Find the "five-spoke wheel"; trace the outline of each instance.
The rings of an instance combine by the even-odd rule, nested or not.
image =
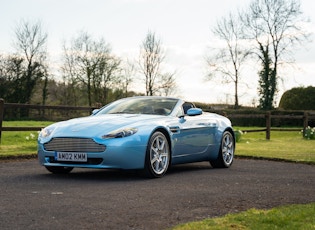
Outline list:
[[[170,149],[168,141],[165,135],[161,132],[157,131],[151,136],[149,141],[146,153],[145,165],[145,169],[144,170],[147,177],[154,178],[161,177],[166,173],[170,163]]]
[[[220,150],[219,151],[218,158],[215,160],[210,161],[210,164],[215,168],[227,168],[231,166],[233,162],[235,147],[235,143],[233,135],[229,131],[225,131],[223,134],[221,142]]]

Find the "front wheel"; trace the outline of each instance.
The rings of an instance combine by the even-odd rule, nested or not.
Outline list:
[[[145,175],[150,178],[158,178],[164,176],[164,175],[167,171],[170,163],[170,150],[168,141],[165,135],[158,131],[151,136],[147,147],[146,154],[144,170]]]
[[[233,162],[235,147],[235,143],[233,135],[229,131],[225,131],[222,136],[221,144],[219,152],[218,157],[216,160],[210,161],[211,166],[215,168],[227,168],[231,166]]]
[[[67,167],[51,166],[45,166],[48,171],[54,174],[66,174],[72,171],[73,167]]]

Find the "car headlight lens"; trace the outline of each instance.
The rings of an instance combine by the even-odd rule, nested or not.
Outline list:
[[[134,134],[138,131],[136,128],[124,128],[126,129],[122,129],[116,130],[107,134],[102,136],[103,139],[117,138],[121,138],[133,135]]]
[[[54,129],[55,128],[49,127],[45,127],[47,128],[42,129],[40,133],[39,134],[39,138],[45,138],[49,136],[50,136]]]

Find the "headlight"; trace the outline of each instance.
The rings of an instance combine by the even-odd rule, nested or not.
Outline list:
[[[107,134],[102,136],[103,139],[118,138],[120,138],[130,136],[134,134],[138,131],[136,128],[124,128],[126,129],[122,129],[116,130]]]
[[[53,127],[47,127],[43,129],[42,129],[40,133],[39,134],[39,138],[45,138],[49,136],[50,136],[54,129]]]

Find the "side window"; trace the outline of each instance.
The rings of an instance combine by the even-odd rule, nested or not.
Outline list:
[[[184,114],[187,114],[187,112],[190,108],[194,108],[195,107],[193,103],[187,102],[185,102],[182,107],[183,107]]]

